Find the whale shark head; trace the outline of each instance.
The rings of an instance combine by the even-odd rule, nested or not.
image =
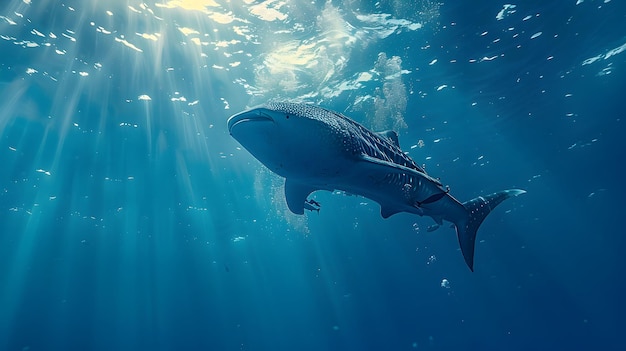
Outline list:
[[[332,112],[311,105],[296,103],[270,103],[235,114],[229,118],[228,124],[229,133],[248,151],[272,171],[284,177],[300,178],[320,176],[320,172],[326,174],[336,169],[342,162],[340,155],[345,154],[343,144],[346,137],[344,130],[337,126],[336,116],[331,116]]]

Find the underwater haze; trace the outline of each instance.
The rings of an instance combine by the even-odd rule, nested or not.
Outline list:
[[[619,0],[505,1],[159,0],[4,0],[0,5],[0,350],[593,350],[625,350],[626,236],[621,217],[626,212],[624,176],[626,121],[626,2]],[[291,214],[284,199],[284,180],[267,169],[229,135],[226,121],[231,115],[269,100],[302,101],[340,112],[374,131],[396,130],[403,150],[461,201],[515,187],[528,191],[496,207],[478,230],[473,274],[464,263],[454,230],[446,224],[435,230],[432,219],[402,212],[383,220],[377,202],[342,192],[317,191],[310,197],[322,205],[319,213]]]

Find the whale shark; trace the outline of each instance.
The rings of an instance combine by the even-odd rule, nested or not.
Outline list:
[[[227,122],[229,133],[258,160],[273,172],[285,178],[285,197],[289,210],[296,214],[304,214],[304,209],[319,211],[320,203],[308,198],[312,192],[320,190],[333,191],[337,190],[371,199],[380,205],[383,219],[402,212],[431,217],[439,227],[446,220],[454,225],[463,257],[470,270],[474,271],[474,254],[477,231],[482,222],[495,207],[508,198],[525,193],[522,189],[510,189],[478,197],[462,203],[451,195],[448,187],[444,187],[440,180],[431,176],[400,148],[398,135],[395,131],[372,132],[357,122],[337,112],[308,103],[271,101],[263,105],[232,115]]]

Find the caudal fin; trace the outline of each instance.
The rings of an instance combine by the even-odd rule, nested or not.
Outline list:
[[[473,271],[473,267],[475,243],[476,236],[478,228],[487,216],[495,207],[508,198],[516,196],[527,192],[520,189],[510,189],[484,196],[480,196],[464,203],[463,204],[467,212],[467,217],[465,221],[459,223],[455,223],[457,235],[463,256],[468,267]]]

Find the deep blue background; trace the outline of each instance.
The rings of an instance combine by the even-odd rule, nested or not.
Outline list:
[[[619,1],[525,1],[500,21],[495,18],[504,5],[494,1],[434,4],[428,0],[401,6],[392,2],[334,5],[352,25],[358,25],[354,13],[385,13],[425,24],[418,31],[402,30],[384,39],[352,47],[345,76],[369,70],[380,52],[402,58],[407,99],[400,145],[431,174],[442,179],[460,201],[506,188],[523,187],[529,193],[503,203],[480,227],[474,274],[465,267],[452,228],[426,232],[431,220],[402,213],[384,221],[375,202],[343,194],[316,193],[323,210],[301,219],[285,212],[279,181],[229,137],[225,125],[228,115],[281,93],[269,90],[251,97],[237,79],[256,85],[255,71],[280,38],[274,31],[308,18],[299,40],[311,40],[317,33],[312,24],[329,4],[290,1],[278,9],[291,16],[285,21],[255,21],[241,1],[226,3],[220,8],[250,21],[258,43],[242,41],[233,48],[242,65],[225,70],[229,60],[209,45],[203,59],[176,27],[201,28],[214,39],[231,40],[230,25],[216,25],[203,12],[147,6],[162,20],[157,20],[137,2],[130,11],[127,3],[15,1],[2,5],[0,23],[0,148],[0,350],[411,350],[473,350],[624,349],[625,316],[624,195],[626,53],[606,54],[626,44],[626,3]],[[332,98],[319,96],[309,99],[368,124],[367,111],[350,107],[356,97],[375,90],[376,80]],[[134,33],[162,33],[156,44],[149,44]],[[143,49],[139,53],[113,39],[123,36]],[[101,25],[114,33],[106,35],[94,30]],[[170,101],[183,94],[188,102]],[[433,18],[423,9],[438,10]],[[587,59],[598,56],[597,62],[583,64]],[[24,40],[40,44],[27,48]],[[146,93],[152,101],[137,100]],[[410,148],[423,139],[424,147]],[[48,37],[34,35],[34,28]]]

